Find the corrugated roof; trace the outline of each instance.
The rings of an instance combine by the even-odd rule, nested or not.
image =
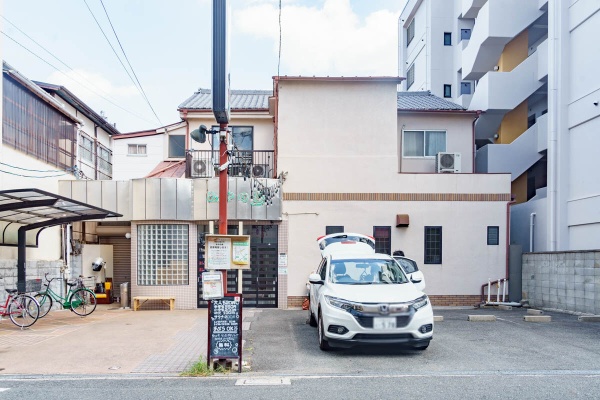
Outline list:
[[[457,104],[436,96],[429,91],[417,91],[413,92],[398,92],[397,97],[397,106],[398,110],[415,110],[424,111],[433,110],[456,111],[467,111],[467,109]]]
[[[186,164],[185,160],[181,160],[177,161],[163,161],[158,164],[145,178],[181,178],[185,177]]]
[[[273,95],[271,90],[231,90],[230,105],[231,110],[268,110],[268,98]],[[177,109],[191,109],[208,110],[212,109],[212,104],[211,89],[200,89],[179,105]]]

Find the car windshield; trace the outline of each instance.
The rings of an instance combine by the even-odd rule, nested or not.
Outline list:
[[[403,258],[395,258],[398,263],[400,263],[406,273],[409,274],[418,271],[417,263],[412,260],[407,259]]]
[[[331,282],[339,284],[398,284],[407,283],[408,280],[400,267],[394,260],[388,259],[346,259],[342,260],[333,260],[331,264],[330,272]]]

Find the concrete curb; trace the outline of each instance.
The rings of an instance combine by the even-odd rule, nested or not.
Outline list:
[[[522,318],[527,322],[551,322],[551,316],[539,315],[526,315]]]
[[[496,316],[494,315],[468,315],[468,321],[473,322],[495,322],[496,320]]]

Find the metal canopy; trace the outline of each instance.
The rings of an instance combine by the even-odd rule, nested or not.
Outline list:
[[[15,230],[16,232],[16,243],[18,247],[18,288],[20,293],[25,290],[25,274],[27,235],[27,231],[35,232],[35,247],[40,233],[44,228],[79,221],[102,219],[110,217],[119,217],[123,215],[35,188],[27,189],[0,190],[0,245],[15,246]],[[30,247],[32,241],[30,237]]]

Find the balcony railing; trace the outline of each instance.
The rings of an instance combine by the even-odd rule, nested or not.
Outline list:
[[[263,178],[276,178],[276,173],[274,166],[274,150],[253,151],[241,150],[236,150],[231,152],[230,159],[230,163],[228,172],[230,177]],[[219,165],[219,158],[218,151],[214,150],[193,150],[187,152],[186,161],[186,177],[195,178],[211,178],[215,176],[215,170]]]

